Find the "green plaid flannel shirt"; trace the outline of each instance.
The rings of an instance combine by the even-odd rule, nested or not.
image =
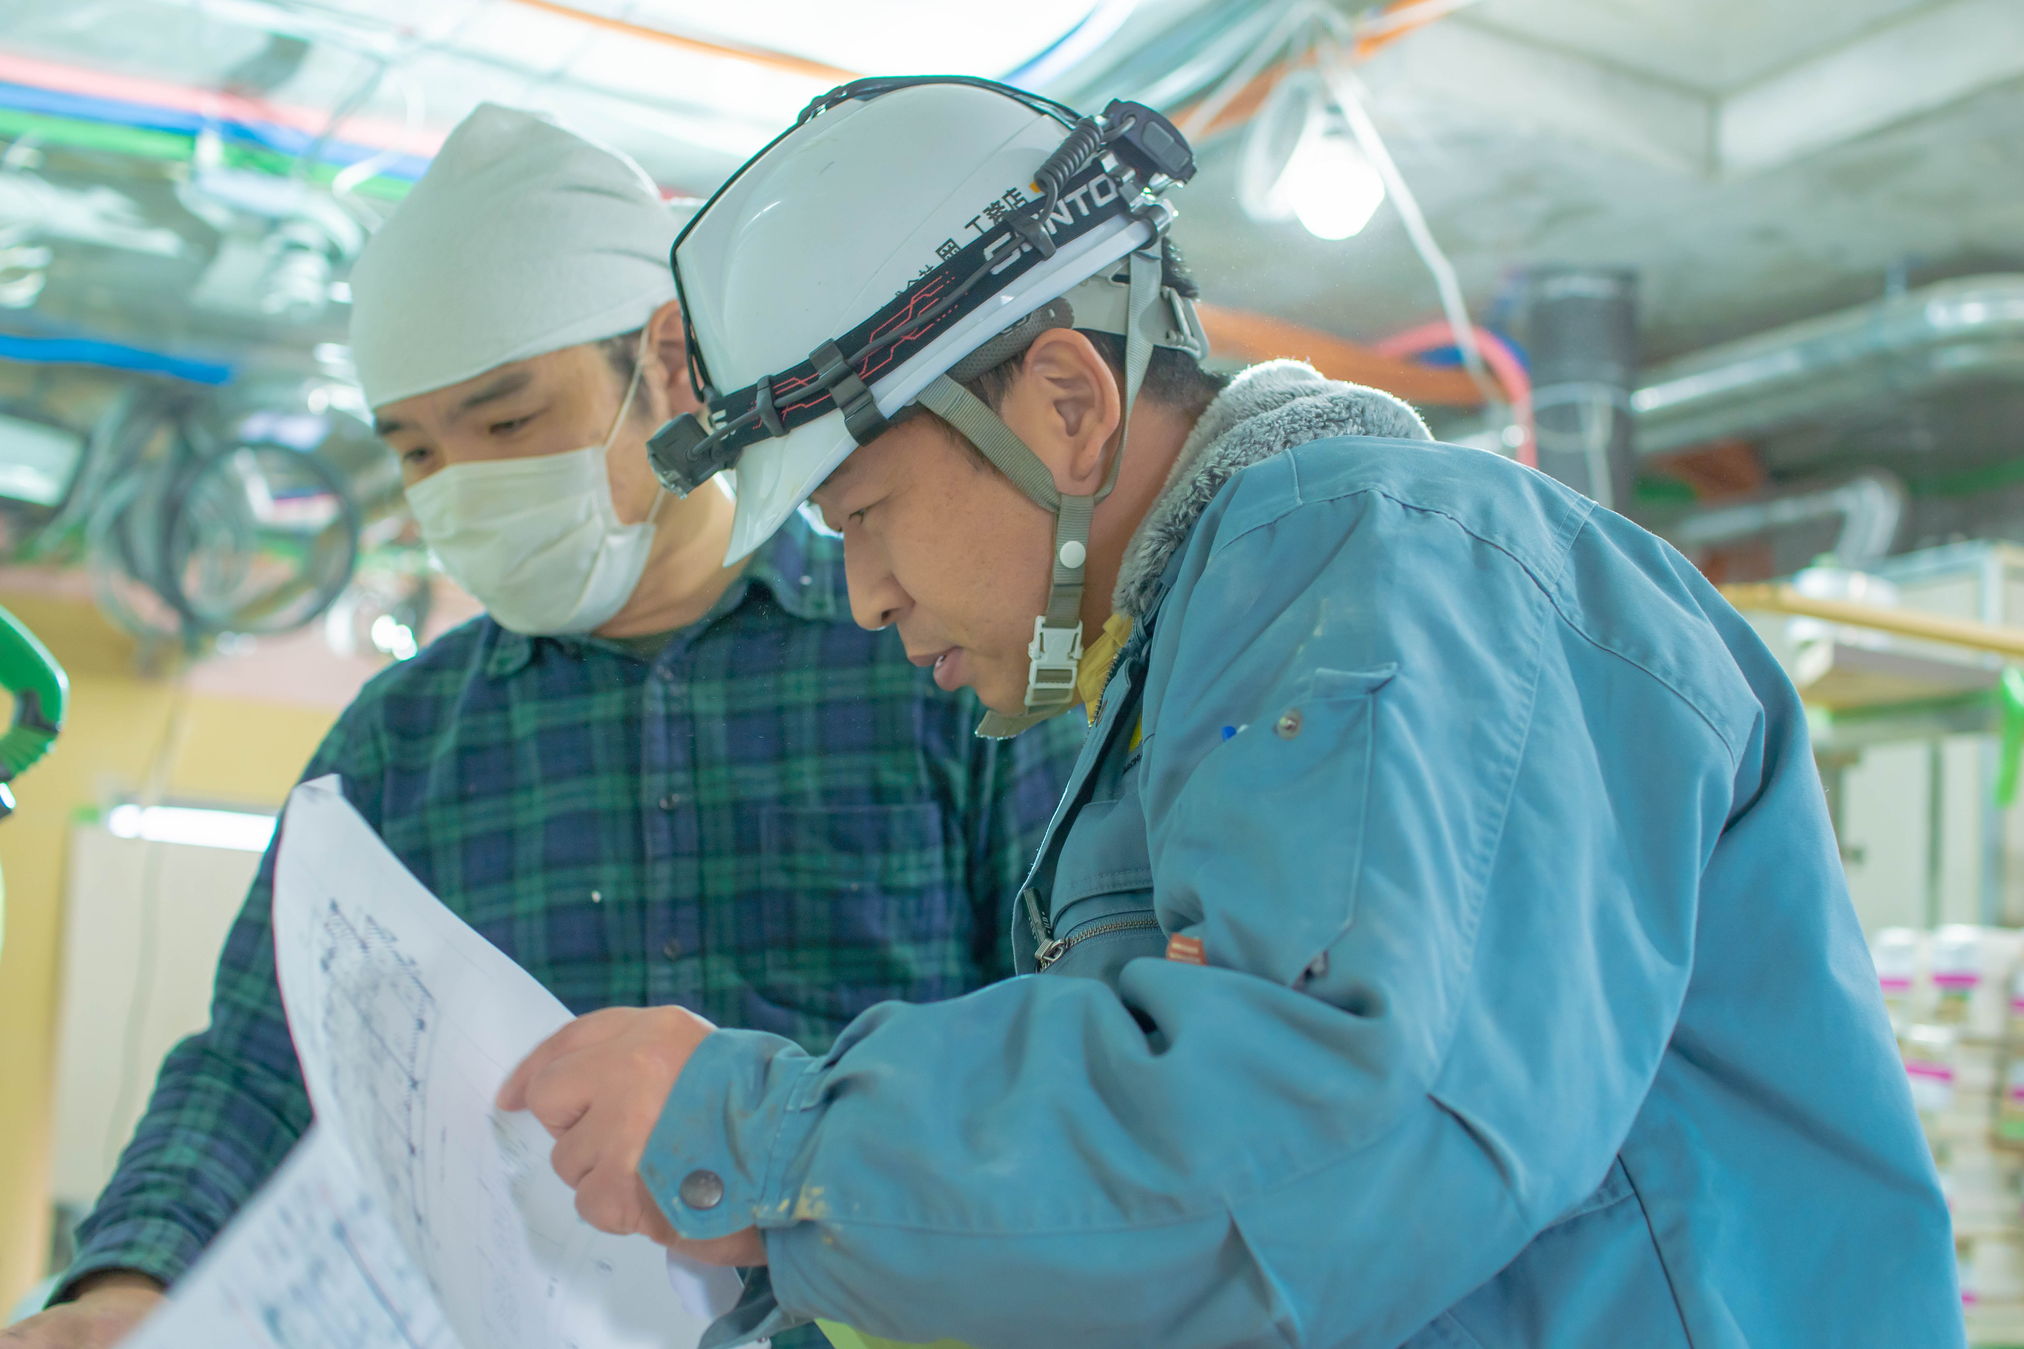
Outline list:
[[[943,693],[907,659],[895,633],[865,633],[849,619],[840,542],[795,519],[710,612],[648,662],[616,642],[521,637],[480,618],[377,677],[339,719],[304,776],[340,773],[348,797],[424,885],[579,1013],[610,1005],[682,1004],[721,1024],[774,1030],[820,1050],[858,1013],[879,1001],[945,999],[1008,974],[1013,901],[1082,737],[1080,718],[1064,716],[1011,742],[975,738],[976,700]],[[271,850],[220,955],[209,1028],[177,1045],[164,1062],[148,1109],[100,1201],[78,1230],[79,1253],[64,1283],[101,1268],[132,1268],[171,1282],[277,1167],[311,1114],[279,1002],[270,940]]]

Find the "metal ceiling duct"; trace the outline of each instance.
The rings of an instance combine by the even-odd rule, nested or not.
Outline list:
[[[1638,454],[1658,454],[1827,416],[1886,397],[1896,401],[1971,380],[2001,377],[2024,380],[2024,274],[1991,274],[1940,283],[1698,352],[1651,369],[1633,396]]]
[[[1662,532],[1687,554],[1802,524],[1839,520],[1841,525],[1830,551],[1839,564],[1859,571],[1875,565],[1891,552],[1905,513],[1907,493],[1898,477],[1883,470],[1868,470],[1835,485],[1698,510]]]
[[[1532,363],[1531,380],[1540,468],[1606,506],[1620,510],[1632,499],[1634,419],[1626,403],[1636,379],[1637,276],[1626,269],[1549,266],[1531,269],[1524,283],[1521,328]]]

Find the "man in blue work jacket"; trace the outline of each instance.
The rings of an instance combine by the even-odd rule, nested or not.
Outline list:
[[[709,422],[673,422],[654,441],[661,476],[683,490],[734,464],[740,488],[732,552],[757,545],[809,495],[845,539],[853,612],[998,710],[990,730],[1013,731],[1079,704],[1094,726],[1023,897],[1021,977],[937,1006],[872,1008],[823,1055],[676,1011],[602,1011],[566,1027],[508,1080],[502,1103],[530,1108],[557,1136],[553,1159],[590,1221],[721,1262],[765,1267],[705,1344],[734,1344],[816,1315],[911,1341],[949,1336],[988,1346],[1938,1346],[1963,1340],[1949,1223],[1848,901],[1794,690],[1749,627],[1665,544],[1547,478],[1484,453],[1435,444],[1403,404],[1281,361],[1211,380],[1163,232],[1193,159],[1163,118],[1122,102],[1091,119],[1003,86],[947,79],[863,81],[823,97],[717,195],[675,248]]]

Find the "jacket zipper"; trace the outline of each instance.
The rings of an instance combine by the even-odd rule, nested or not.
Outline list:
[[[1050,915],[1042,912],[1037,891],[1029,886],[1023,893],[1029,926],[1035,941],[1036,972],[1044,971],[1064,956],[1077,944],[1089,938],[1121,931],[1158,926],[1157,918],[1148,917],[1106,923],[1065,939],[1053,936]],[[1109,686],[1123,662],[1126,642],[1113,654],[1097,697],[1089,712],[1089,722],[1092,727],[1100,720]]]
[[[1077,932],[1068,938],[1051,938],[1038,947],[1035,953],[1036,971],[1044,971],[1063,957],[1076,945],[1090,938],[1129,930],[1158,927],[1158,919],[1148,916],[1102,923]]]
[[[1041,910],[1037,888],[1029,886],[1022,891],[1021,898],[1025,905],[1027,921],[1037,952],[1048,947],[1053,941],[1049,916]]]
[[[1122,646],[1114,653],[1107,669],[1096,699],[1089,711],[1089,725],[1093,728],[1101,717],[1109,684],[1114,678],[1123,660],[1124,646]]]

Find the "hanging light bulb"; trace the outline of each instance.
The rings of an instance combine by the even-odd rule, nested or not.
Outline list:
[[[1383,179],[1353,138],[1323,84],[1309,72],[1294,72],[1280,81],[1253,122],[1240,165],[1242,198],[1248,214],[1262,221],[1298,220],[1313,236],[1330,241],[1351,238],[1368,224],[1387,196]]]
[[[1291,209],[1291,213],[1312,235],[1325,240],[1342,240],[1358,234],[1371,220],[1387,195],[1383,179],[1345,129],[1339,126],[1315,127],[1299,142],[1283,173],[1280,190]]]

